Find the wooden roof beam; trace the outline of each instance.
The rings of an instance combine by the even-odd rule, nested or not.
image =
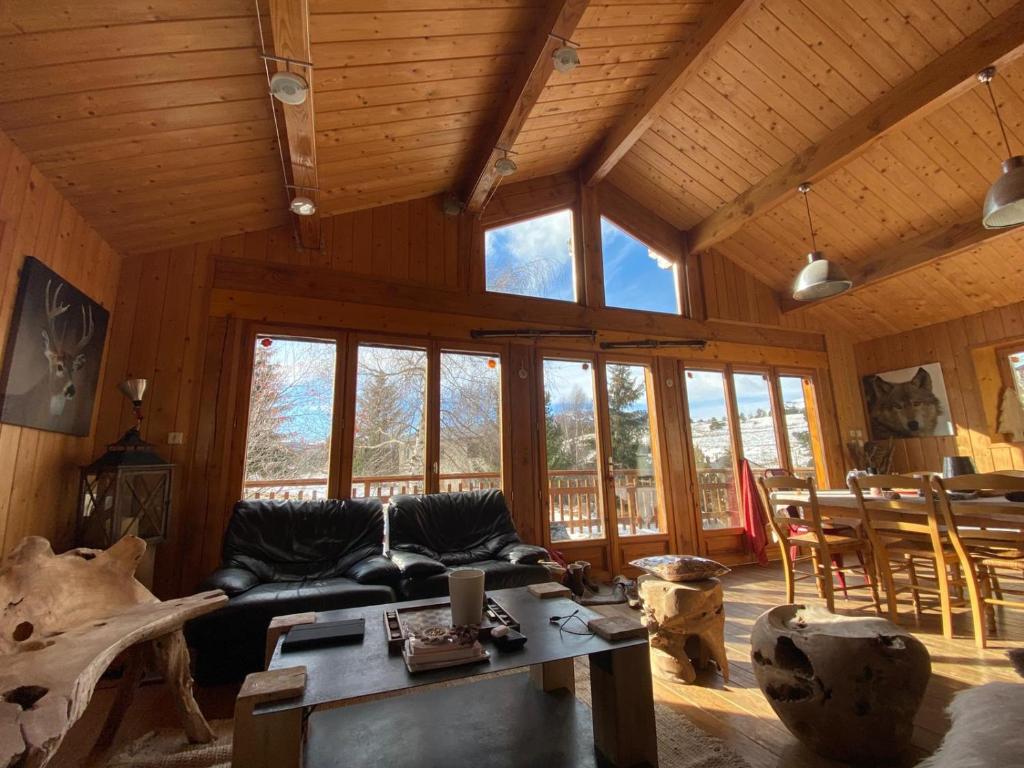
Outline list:
[[[495,126],[488,135],[470,169],[465,186],[465,206],[469,212],[478,212],[482,210],[499,178],[494,170],[494,163],[501,154],[498,148],[511,149],[554,69],[553,52],[562,45],[562,39],[570,39],[581,19],[589,0],[548,0],[546,11],[529,41],[507,97],[502,103]]]
[[[640,99],[607,134],[598,149],[583,165],[582,177],[585,184],[592,187],[604,179],[612,169],[628,152],[684,87],[687,80],[704,65],[715,52],[720,43],[743,21],[747,12],[761,3],[755,0],[717,0],[692,35],[684,42],[654,83],[646,89]]]
[[[976,73],[989,64],[1004,64],[1024,53],[1024,2],[1019,2],[852,117],[817,144],[808,148],[690,229],[691,250],[701,251],[731,236],[747,222],[771,209],[795,192],[800,181],[816,181],[864,152],[888,134],[944,105],[977,85]]]
[[[935,261],[978,246],[1011,232],[1013,228],[995,229],[986,229],[982,226],[980,213],[970,219],[947,226],[936,232],[929,232],[879,254],[867,262],[859,265],[851,277],[854,286],[845,293],[811,302],[801,302],[785,295],[778,297],[782,312],[790,312],[803,308],[814,307],[857,291],[882,281],[911,271]]]
[[[309,89],[307,97],[302,105],[278,105],[275,100],[274,107],[283,117],[285,137],[280,137],[287,147],[286,162],[289,172],[285,181],[293,186],[289,198],[299,195],[311,198],[317,206],[317,212],[308,216],[289,214],[295,218],[299,245],[304,248],[318,250],[322,247],[319,186],[316,162],[313,80],[313,68],[281,61],[271,61],[271,71],[292,71],[306,79]],[[301,62],[311,62],[311,50],[308,32],[308,16],[307,3],[302,0],[269,0],[273,52],[275,56]]]

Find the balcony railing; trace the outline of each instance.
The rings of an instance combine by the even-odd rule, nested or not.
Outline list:
[[[599,508],[598,477],[592,470],[554,470],[548,472],[550,521],[553,540],[597,538],[603,535],[603,514]],[[616,514],[619,533],[626,536],[659,531],[656,489],[651,475],[634,470],[616,470],[614,474],[616,493]],[[327,478],[284,478],[244,482],[243,494],[247,499],[312,500],[327,498]],[[353,477],[350,492],[352,498],[378,497],[385,503],[394,495],[424,493],[423,476],[406,475],[372,477]],[[465,491],[500,487],[501,477],[495,473],[455,473],[440,475],[441,492]]]

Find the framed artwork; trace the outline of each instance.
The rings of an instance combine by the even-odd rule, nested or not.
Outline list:
[[[949,415],[949,404],[940,363],[933,363],[864,376],[862,381],[872,441],[892,438],[954,436],[954,427]]]
[[[27,256],[22,269],[0,377],[0,422],[79,436],[89,435],[109,317],[107,310],[35,258]]]

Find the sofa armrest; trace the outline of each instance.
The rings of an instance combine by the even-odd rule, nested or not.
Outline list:
[[[529,544],[519,543],[514,543],[506,546],[497,553],[497,559],[505,560],[514,564],[535,564],[542,560],[547,558],[548,554],[547,550],[543,547]]]
[[[225,567],[215,571],[203,582],[201,589],[205,590],[220,589],[227,595],[231,597],[241,594],[258,585],[259,581],[258,577],[250,571],[242,568],[232,567]]]
[[[442,563],[422,554],[397,550],[392,550],[389,554],[390,558],[405,578],[415,578],[429,576],[445,572],[447,567]]]
[[[373,555],[358,562],[347,571],[345,575],[361,584],[392,585],[398,580],[401,572],[395,562],[383,555]]]

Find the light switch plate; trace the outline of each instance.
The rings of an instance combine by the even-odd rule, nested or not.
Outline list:
[[[170,445],[179,445],[183,444],[184,440],[184,433],[180,432],[171,432],[168,434],[167,443]]]

